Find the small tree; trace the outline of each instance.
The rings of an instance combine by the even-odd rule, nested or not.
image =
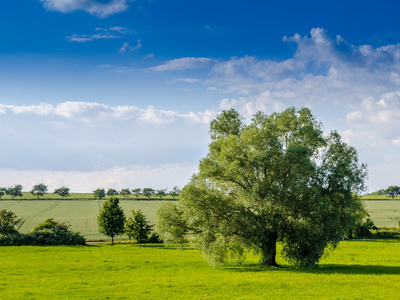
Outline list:
[[[69,193],[70,189],[66,187],[62,186],[64,187],[59,188],[54,190],[54,193],[57,194],[62,197],[63,200],[64,198],[65,197],[69,197]]]
[[[136,239],[139,244],[139,248],[141,248],[141,243],[145,241],[147,241],[149,235],[152,227],[146,219],[146,216],[142,213],[140,209],[138,211],[132,210],[132,214],[127,220],[125,224],[125,232],[129,238],[129,239],[133,238]]]
[[[39,197],[42,196],[47,193],[48,187],[42,183],[39,184],[36,185],[35,184],[30,192],[32,195],[37,196],[38,201],[39,199]]]
[[[160,198],[160,200],[165,196],[167,195],[166,191],[168,190],[166,189],[159,189],[155,191],[157,192],[156,193]]]
[[[21,225],[22,225],[22,219],[18,219],[16,215],[12,212],[5,209],[1,210],[0,211],[0,235],[7,235],[15,233],[18,231],[15,227]]]
[[[393,201],[394,197],[399,196],[400,194],[400,187],[398,186],[389,186],[385,191],[385,193],[387,196],[392,198]]]
[[[111,237],[113,246],[113,237],[121,234],[124,233],[124,229],[125,217],[124,213],[122,209],[119,205],[119,198],[112,196],[108,200],[104,202],[97,218],[99,228],[99,232],[107,236]]]
[[[150,197],[153,193],[154,195],[155,190],[151,188],[144,188],[143,191],[143,195],[146,196],[149,200],[150,198]]]
[[[8,190],[4,187],[0,188],[0,200],[2,197],[3,196],[6,194],[6,190]]]
[[[109,188],[107,191],[107,196],[116,196],[118,195],[118,191],[115,189]]]
[[[132,193],[129,188],[125,188],[127,189],[121,189],[120,194],[121,195],[125,198],[130,195],[132,194]]]
[[[99,198],[99,200],[100,200],[105,197],[106,193],[105,195],[105,190],[100,188],[96,189],[94,192],[93,190],[93,195],[95,199]]]
[[[22,197],[22,185],[15,185],[14,187],[10,187],[6,189],[6,194],[11,196],[14,201],[15,199],[15,197]]]
[[[181,191],[177,186],[176,187],[175,185],[169,193],[172,197],[174,201],[179,195],[180,195]]]
[[[135,188],[137,189],[132,189],[132,191],[135,195],[137,199],[138,198],[142,191],[142,189],[140,188]]]

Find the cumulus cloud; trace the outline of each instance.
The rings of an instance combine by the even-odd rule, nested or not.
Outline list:
[[[7,180],[2,182],[9,185],[21,183],[24,176],[29,184],[33,184],[26,178],[31,176],[30,180],[47,182],[57,185],[68,185],[75,189],[82,190],[91,189],[93,185],[107,184],[116,185],[122,184],[128,186],[141,184],[148,185],[152,181],[154,186],[164,186],[183,185],[194,171],[198,161],[205,155],[208,142],[208,123],[216,114],[212,111],[183,113],[161,110],[154,107],[140,108],[133,106],[114,106],[93,102],[64,102],[54,105],[45,103],[31,106],[0,105],[0,126],[9,128],[0,132],[0,138],[6,146],[0,158],[0,165],[7,170]],[[11,128],[6,124],[14,124]],[[38,173],[43,177],[37,178]]]
[[[186,58],[181,58],[167,61],[163,64],[150,68],[150,70],[161,72],[168,71],[185,70],[194,69],[207,68],[212,66],[217,61],[209,58],[205,58],[199,57],[201,58],[191,57],[184,57]]]
[[[52,11],[58,11],[63,13],[67,13],[79,10],[82,10],[101,18],[105,18],[110,15],[122,12],[128,9],[127,0],[40,0],[43,4],[46,9]]]

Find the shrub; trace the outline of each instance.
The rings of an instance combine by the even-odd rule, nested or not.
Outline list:
[[[16,233],[0,237],[0,246],[13,246],[32,245],[36,245],[40,246],[45,245],[84,245],[85,241],[84,237],[79,233],[70,231],[56,230],[46,230],[34,231],[26,234]]]
[[[34,229],[34,231],[38,231],[48,229],[46,230],[51,230],[70,231],[70,225],[64,222],[58,222],[53,219],[55,218],[50,218],[37,225]]]
[[[161,238],[156,232],[152,232],[150,236],[147,241],[150,243],[163,243],[162,239]]]
[[[372,235],[371,230],[377,230],[377,227],[375,226],[373,221],[368,217],[365,220],[357,222],[356,226],[353,230],[349,232],[348,237],[349,238],[370,238]]]

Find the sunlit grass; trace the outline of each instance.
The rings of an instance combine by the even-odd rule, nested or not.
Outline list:
[[[400,286],[400,259],[398,254],[400,250],[400,242],[396,240],[374,241],[346,241],[341,243],[337,249],[322,261],[318,269],[309,271],[293,269],[279,256],[278,260],[284,268],[262,268],[258,263],[258,257],[251,255],[245,264],[239,266],[235,264],[222,268],[213,269],[196,251],[189,249],[182,250],[155,245],[145,245],[140,251],[136,245],[127,244],[68,247],[1,247],[0,254],[2,269],[0,276],[0,294],[3,299],[74,299],[78,298],[95,299],[192,299],[214,298],[219,299],[288,299],[310,298],[341,299],[397,299]]]

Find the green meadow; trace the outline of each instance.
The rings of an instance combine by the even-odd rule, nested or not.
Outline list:
[[[49,218],[53,218],[59,221],[70,223],[72,230],[81,232],[87,239],[102,239],[106,237],[98,233],[97,216],[103,200],[52,200],[18,200],[12,201],[8,200],[0,201],[0,209],[6,209],[14,212],[19,217],[25,221],[19,231],[24,232],[30,231],[38,224]],[[132,208],[136,210],[141,209],[146,216],[150,223],[155,224],[156,220],[156,212],[159,206],[164,201],[143,201],[125,200],[121,199],[120,204],[126,215],[130,214]]]
[[[284,267],[280,268],[263,268],[258,263],[258,257],[250,254],[248,260],[241,265],[232,264],[222,268],[212,268],[198,252],[188,248],[182,250],[156,245],[146,245],[140,250],[137,245],[130,244],[77,246],[29,247],[2,247],[0,253],[2,268],[0,275],[0,294],[2,299],[207,299],[391,299],[398,299],[400,287],[400,240],[363,240],[361,241],[343,241],[336,250],[322,260],[318,269],[305,271],[295,269],[289,265],[280,256],[277,261]]]

